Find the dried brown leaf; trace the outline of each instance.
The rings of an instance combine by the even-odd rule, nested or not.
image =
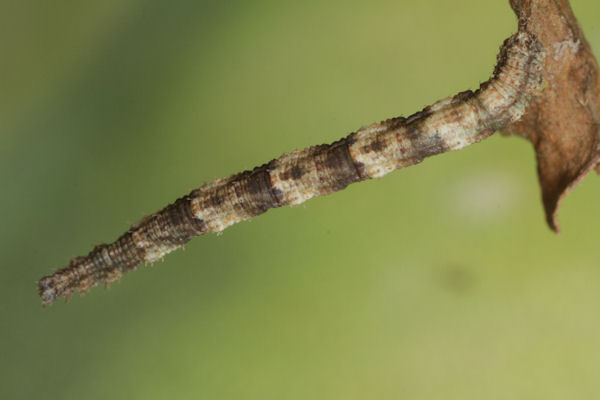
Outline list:
[[[536,151],[538,171],[546,217],[551,228],[558,233],[557,212],[563,199],[594,167],[600,174],[600,89],[598,65],[567,0],[509,0],[519,19],[520,28],[535,35],[546,50],[543,77],[545,88],[533,101],[521,119],[505,128],[506,132],[523,136],[532,142]]]

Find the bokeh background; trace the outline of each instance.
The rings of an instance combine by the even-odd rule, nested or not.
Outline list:
[[[478,85],[490,76],[499,44],[517,28],[507,1],[258,1],[2,1],[0,16],[0,169],[2,222],[0,232],[0,399],[189,399],[555,399],[594,398],[600,390],[600,263],[598,238],[600,178],[592,173],[564,203],[560,216],[563,234],[554,236],[544,224],[532,147],[522,139],[497,136],[459,152],[434,157],[421,164],[298,207],[279,209],[215,235],[199,238],[157,264],[132,272],[108,290],[98,287],[86,295],[42,309],[36,291],[36,280],[101,242],[112,241],[134,222],[205,182],[250,168],[292,149],[332,141],[364,125],[393,116],[408,115],[441,98]],[[573,7],[596,53],[600,55],[600,3],[596,0],[573,0]]]

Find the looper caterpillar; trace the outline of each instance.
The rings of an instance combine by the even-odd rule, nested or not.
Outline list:
[[[272,208],[299,204],[309,199],[341,190],[352,183],[373,178],[379,178],[395,170],[421,162],[426,157],[461,148],[485,139],[499,129],[519,119],[542,84],[542,65],[545,55],[541,45],[531,34],[519,32],[506,40],[501,48],[493,77],[474,92],[466,91],[440,101],[406,118],[397,117],[362,128],[335,142],[288,153],[254,169],[208,183],[134,225],[113,243],[97,245],[87,256],[74,258],[67,267],[41,279],[38,284],[40,297],[45,305],[51,303],[61,296],[70,297],[75,291],[84,292],[100,283],[109,284],[140,264],[153,262],[186,243],[193,237],[210,232],[220,232],[232,224],[257,216]]]

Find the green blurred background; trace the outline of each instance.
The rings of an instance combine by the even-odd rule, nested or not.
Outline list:
[[[393,116],[408,115],[441,98],[478,85],[490,76],[500,44],[517,26],[507,1],[236,1],[35,1],[1,3],[0,159],[2,227],[0,231],[0,399],[186,399],[569,399],[594,398],[600,390],[600,259],[598,249],[600,178],[591,174],[565,202],[560,214],[563,234],[553,235],[544,223],[532,148],[524,139],[496,137],[460,152],[433,157],[422,164],[297,207],[280,209],[216,235],[199,238],[157,264],[130,273],[108,291],[98,287],[85,296],[42,309],[34,282],[100,242],[112,241],[132,223],[209,180],[253,167],[292,149],[336,140],[361,126]],[[573,0],[573,7],[596,53],[600,55],[600,3],[596,0]]]

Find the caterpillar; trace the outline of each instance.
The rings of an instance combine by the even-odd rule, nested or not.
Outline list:
[[[492,78],[483,84],[474,92],[469,90],[439,101],[408,117],[397,117],[362,128],[331,144],[325,144],[291,152],[253,169],[208,183],[137,223],[112,243],[98,245],[88,255],[72,259],[66,267],[40,279],[38,283],[39,294],[43,304],[50,304],[63,295],[67,299],[75,292],[84,292],[101,283],[108,285],[139,265],[153,262],[187,243],[192,237],[211,232],[220,232],[235,223],[255,217],[272,208],[300,204],[312,198],[329,194],[343,189],[352,183],[383,176],[395,170],[421,162],[426,157],[462,148],[485,139],[499,129],[520,118],[531,100],[542,87],[542,65],[545,55],[541,44],[529,33],[519,32],[506,40],[500,50]]]

